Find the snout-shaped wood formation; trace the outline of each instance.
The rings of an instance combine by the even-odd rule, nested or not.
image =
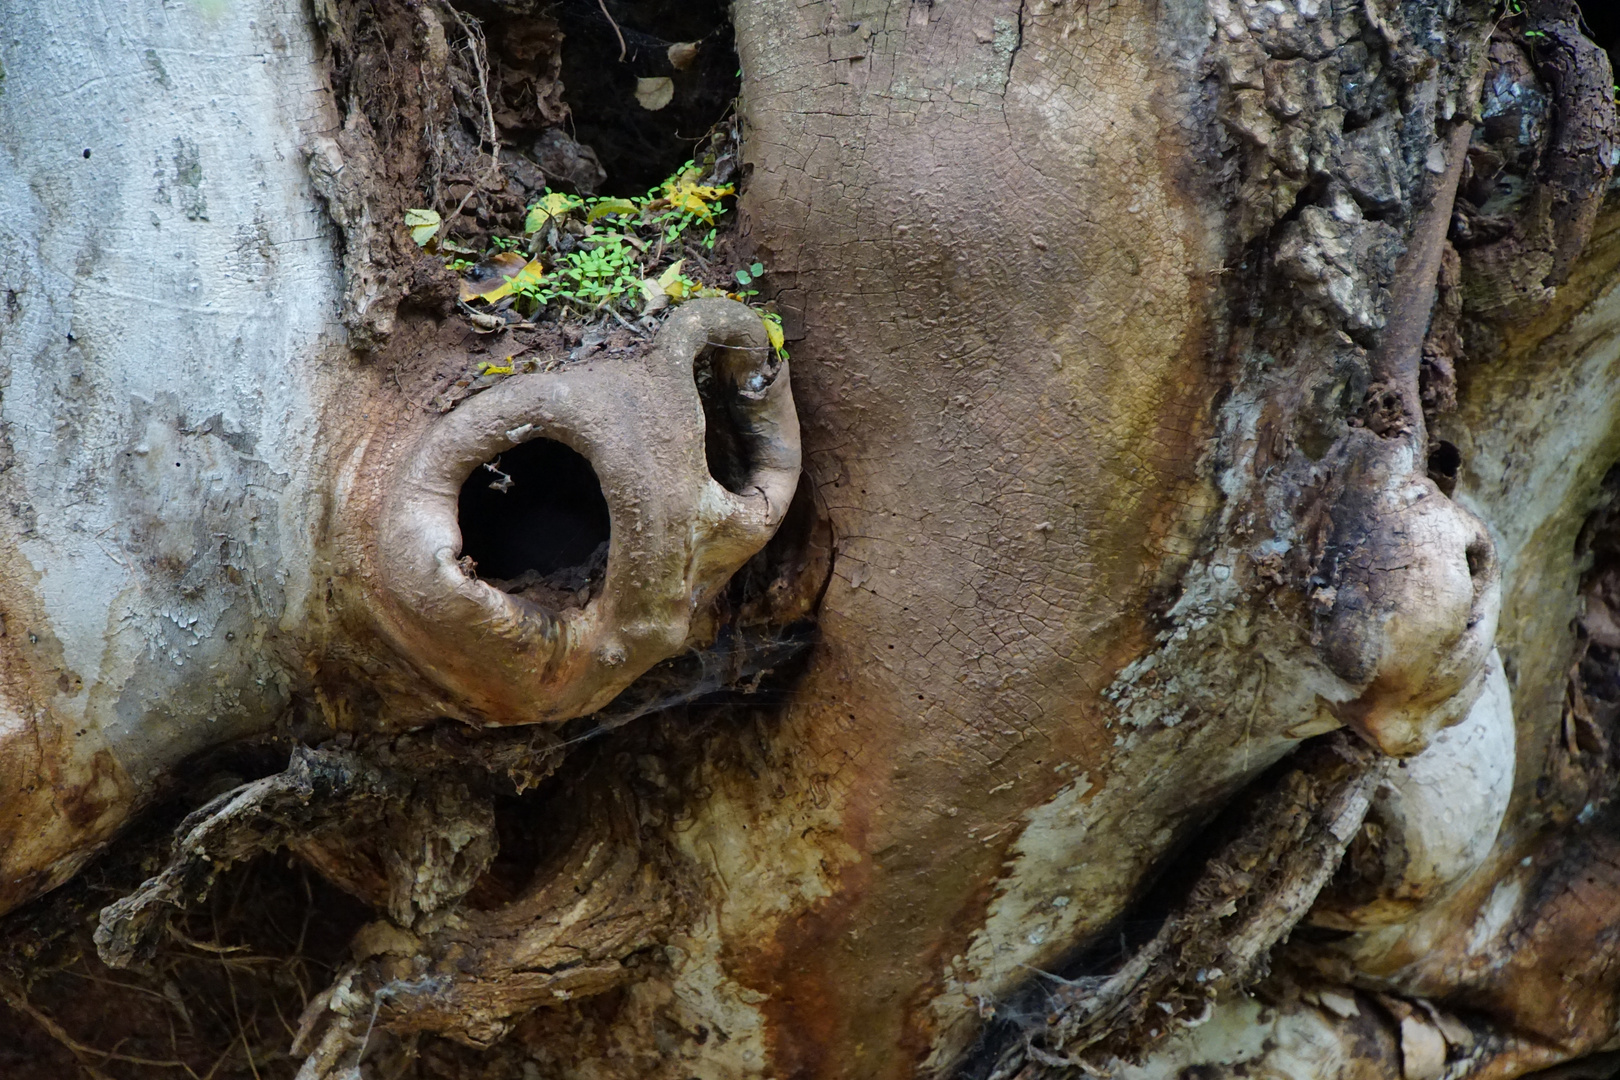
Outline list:
[[[395,647],[458,706],[467,719],[495,725],[560,721],[599,710],[647,669],[682,650],[692,633],[694,617],[745,561],[764,546],[788,510],[800,469],[799,431],[785,363],[770,348],[758,313],[730,300],[706,299],[687,303],[664,325],[652,350],[634,358],[588,361],[545,373],[517,376],[466,402],[424,434],[396,472],[384,502],[378,542],[383,586],[373,613]],[[500,456],[538,438],[555,441],[584,458],[600,487],[610,524],[605,571],[581,607],[536,601],[481,580],[465,554],[459,498],[469,477],[489,464],[494,478]],[[517,514],[526,485],[557,486],[579,478],[521,476],[505,493]],[[541,520],[529,540],[544,547],[544,529],[572,529],[574,522]]]
[[[1372,827],[1362,830],[1346,854],[1348,864],[1335,886],[1317,899],[1310,918],[1314,924],[1348,932],[1400,926],[1444,900],[1488,860],[1509,807],[1513,784],[1515,743],[1511,691],[1499,657],[1493,652],[1489,658],[1484,687],[1464,721],[1436,735],[1426,750],[1392,771],[1374,794],[1367,819]]]
[[[1432,481],[1412,471],[1407,443],[1368,436],[1351,440],[1339,471],[1343,490],[1323,525],[1328,532],[1314,599],[1319,649],[1331,670],[1357,692],[1353,699],[1337,704],[1335,712],[1387,754],[1405,757],[1421,752],[1437,731],[1463,720],[1483,687],[1500,607],[1499,571],[1494,546],[1482,522],[1441,494]]]

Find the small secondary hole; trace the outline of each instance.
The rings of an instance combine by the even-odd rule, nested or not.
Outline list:
[[[1468,545],[1465,549],[1465,561],[1471,577],[1478,577],[1491,567],[1494,553],[1489,541],[1483,539]]]
[[[586,458],[558,441],[536,437],[476,468],[464,483],[459,494],[459,522],[463,538],[462,555],[475,563],[478,574],[498,587],[548,607],[582,606],[599,585],[605,569],[610,529],[609,509],[594,470]]]
[[[1448,498],[1453,494],[1458,480],[1462,461],[1461,450],[1454,444],[1445,440],[1435,440],[1430,447],[1427,472],[1430,478]]]
[[[715,350],[709,349],[699,354],[694,363],[694,377],[699,393],[705,420],[705,454],[707,467],[714,480],[733,493],[742,494],[749,478],[753,474],[755,462],[741,425],[735,388],[724,375],[716,362]]]

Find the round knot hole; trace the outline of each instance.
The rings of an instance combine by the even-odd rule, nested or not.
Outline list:
[[[500,589],[552,609],[582,607],[598,589],[605,571],[610,533],[610,512],[599,481],[589,461],[575,450],[550,438],[533,438],[474,468],[458,494],[463,558],[471,560],[478,575]]]

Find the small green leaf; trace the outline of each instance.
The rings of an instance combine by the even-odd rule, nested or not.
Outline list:
[[[587,221],[593,222],[609,214],[639,214],[639,208],[630,200],[619,198],[606,198],[598,201],[592,206],[587,215]]]
[[[739,270],[735,272],[735,277],[739,284],[745,285],[750,284],[753,279],[749,272],[744,270]]]
[[[442,223],[440,215],[432,209],[421,209],[411,208],[404,211],[404,223],[409,227],[412,238],[419,246],[426,246],[438,232]]]
[[[765,268],[763,264],[756,261],[749,267],[749,271],[752,276],[756,278],[765,274]]]

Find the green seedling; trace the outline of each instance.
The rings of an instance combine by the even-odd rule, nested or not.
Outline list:
[[[724,201],[734,194],[733,185],[702,184],[702,170],[689,161],[673,175],[638,198],[585,198],[548,189],[526,210],[522,236],[491,236],[488,255],[520,251],[534,255],[520,271],[507,273],[506,282],[464,299],[472,303],[492,304],[505,297],[514,297],[517,309],[531,319],[581,317],[607,311],[650,316],[695,296],[727,296],[744,301],[759,294],[753,289],[767,269],[757,261],[733,274],[740,291],[730,292],[708,285],[685,271],[693,265],[709,266],[703,253],[714,251],[718,236],[717,220],[728,211]],[[476,252],[442,234],[443,224],[432,211],[412,210],[405,221],[417,242],[445,259],[447,267],[461,274],[474,268]],[[780,319],[772,313],[761,313],[773,350],[786,359]]]

